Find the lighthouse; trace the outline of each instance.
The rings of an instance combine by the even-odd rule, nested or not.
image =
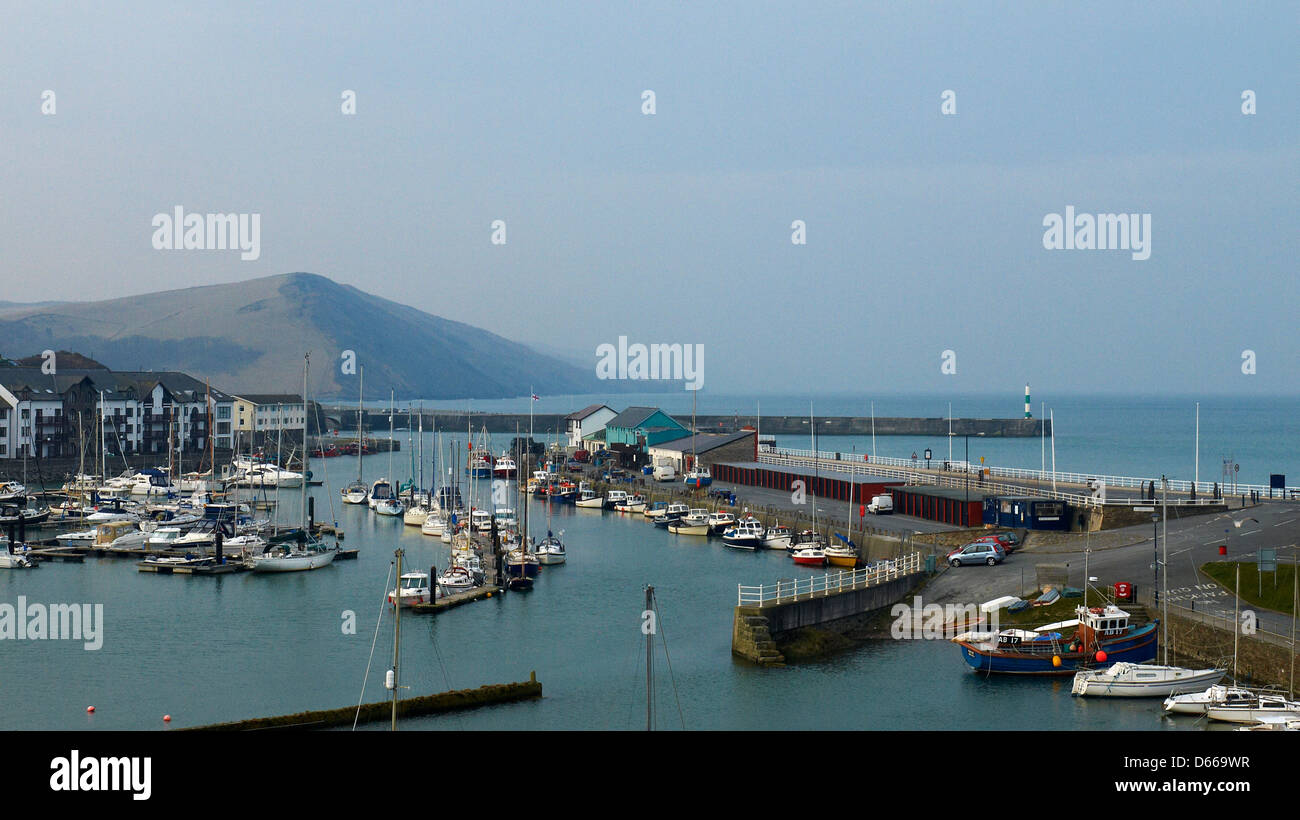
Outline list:
[[[1032,419],[1030,387],[1026,383],[1024,397],[1024,419]]]

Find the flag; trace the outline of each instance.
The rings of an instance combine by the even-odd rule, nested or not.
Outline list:
[[[536,394],[534,392],[531,396],[532,401],[539,401],[540,397]]]

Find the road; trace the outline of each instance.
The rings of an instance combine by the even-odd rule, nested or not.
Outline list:
[[[1198,573],[1198,566],[1213,560],[1254,560],[1260,548],[1277,548],[1280,562],[1296,562],[1300,538],[1300,504],[1267,502],[1244,509],[1211,516],[1195,516],[1168,521],[1167,544],[1162,545],[1168,561],[1168,600],[1172,604],[1231,618],[1234,610],[1234,595]],[[1035,566],[1040,563],[1067,564],[1071,586],[1083,587],[1085,552],[1037,554],[1031,549],[1014,553],[997,567],[975,566],[947,570],[926,588],[926,602],[980,603],[1000,596],[1022,592],[1021,577],[1030,588],[1035,583]],[[1105,587],[1122,580],[1139,585],[1143,599],[1152,588],[1155,553],[1151,524],[1121,530],[1136,537],[1145,534],[1144,540],[1127,546],[1092,551],[1086,556],[1088,575],[1098,578],[1093,587]],[[1292,615],[1256,610],[1258,628],[1289,637]],[[1219,545],[1227,545],[1227,558],[1219,556]]]

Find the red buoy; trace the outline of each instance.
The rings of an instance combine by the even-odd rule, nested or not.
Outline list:
[[[1102,650],[1098,650],[1095,656],[1096,661],[1099,663],[1103,663],[1106,661],[1107,657],[1106,653]]]
[[[170,722],[172,717],[168,714],[163,717],[164,722]]]
[[[86,713],[94,713],[96,708],[92,705],[87,707],[86,711],[88,712]]]

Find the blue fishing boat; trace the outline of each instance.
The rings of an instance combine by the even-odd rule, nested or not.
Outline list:
[[[1113,605],[1102,607],[1077,607],[1077,620],[1050,625],[1033,632],[1019,629],[964,633],[952,639],[960,648],[964,660],[976,671],[986,673],[1049,675],[1071,674],[1080,669],[1103,668],[1118,662],[1145,663],[1156,657],[1158,621],[1138,626],[1130,623],[1130,614]],[[1068,637],[1054,629],[1076,626],[1075,632]]]

